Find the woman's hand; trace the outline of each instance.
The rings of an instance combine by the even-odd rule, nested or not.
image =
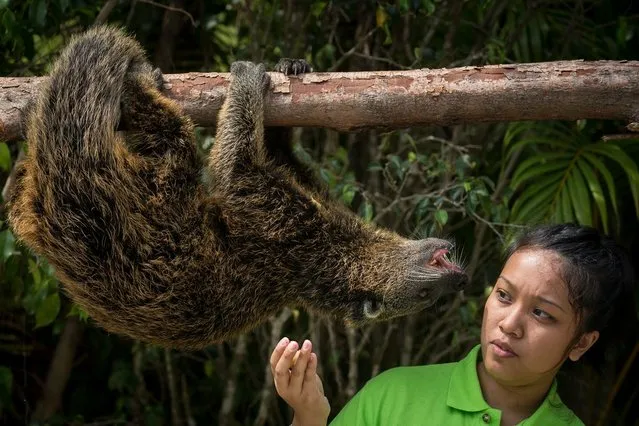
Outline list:
[[[270,364],[276,389],[279,395],[291,406],[295,413],[293,421],[293,425],[326,425],[330,410],[330,405],[324,394],[322,382],[317,373],[317,356],[312,351],[312,343],[308,340],[304,341],[302,348],[298,350],[298,343],[294,341],[289,342],[289,338],[283,338],[273,350],[270,360]],[[293,357],[297,358],[295,362]]]

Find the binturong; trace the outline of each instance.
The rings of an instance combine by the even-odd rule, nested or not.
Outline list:
[[[339,318],[354,326],[417,312],[433,304],[442,295],[460,290],[466,280],[465,272],[451,259],[452,243],[439,239],[409,240],[365,222],[339,203],[331,200],[309,170],[294,158],[285,129],[265,129],[263,121],[265,101],[270,94],[270,79],[263,66],[241,61],[231,65],[231,83],[219,116],[215,144],[204,162],[197,155],[193,124],[176,104],[161,94],[162,76],[149,64],[139,43],[119,29],[100,26],[75,37],[60,55],[28,118],[26,158],[19,167],[7,218],[17,238],[52,265],[67,294],[105,330],[166,347],[196,349],[252,329],[285,306],[296,305],[325,316]],[[306,70],[307,64],[284,59],[278,67],[283,72]]]

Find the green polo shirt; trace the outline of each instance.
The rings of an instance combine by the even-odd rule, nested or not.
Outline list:
[[[350,426],[365,425],[456,425],[499,425],[501,420],[501,411],[490,407],[485,401],[482,394],[476,368],[481,345],[476,345],[463,360],[455,363],[393,368],[373,378],[357,393],[332,422],[331,426],[346,425]],[[534,414],[518,424],[529,426],[538,426],[584,425],[568,407],[564,405],[556,391],[557,386],[555,381],[544,401]]]

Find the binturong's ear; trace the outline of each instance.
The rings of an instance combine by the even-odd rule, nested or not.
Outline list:
[[[571,349],[568,356],[572,361],[578,361],[599,338],[599,331],[592,331],[584,333]]]

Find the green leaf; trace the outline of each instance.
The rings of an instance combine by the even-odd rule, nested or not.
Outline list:
[[[376,24],[378,28],[384,26],[388,19],[388,15],[386,11],[383,6],[378,6],[376,12]]]
[[[354,197],[356,193],[356,189],[351,185],[349,184],[345,184],[342,189],[342,199],[345,204],[349,206],[350,206]]]
[[[321,178],[326,182],[329,187],[329,188],[333,188],[335,185],[336,181],[332,173],[328,169],[324,168],[320,168],[320,169],[319,173]]]
[[[29,271],[31,274],[33,278],[34,284],[36,288],[39,288],[42,281],[42,279],[40,269],[36,262],[33,259],[29,258],[28,261]]]
[[[11,369],[5,366],[0,366],[0,415],[5,410],[3,409],[10,407],[12,403],[12,399],[11,397],[12,393],[13,375]]]
[[[526,217],[521,215],[521,210],[529,209],[533,207],[524,207],[534,199],[534,203],[540,203],[542,199],[544,203],[550,203],[558,191],[560,191],[559,185],[565,174],[563,170],[542,178],[537,182],[527,187],[515,201],[512,208],[512,214],[516,217]],[[546,208],[550,208],[550,204],[546,204]],[[540,197],[543,193],[544,197]]]
[[[596,169],[603,177],[605,182],[608,189],[608,193],[610,197],[612,206],[615,216],[616,221],[619,221],[619,216],[617,200],[616,193],[616,186],[612,175],[608,169],[602,161],[598,159],[595,155],[584,151],[582,154]]]
[[[371,221],[373,217],[373,207],[368,201],[364,201],[360,206],[359,211],[360,216],[367,222]]]
[[[523,196],[514,203],[512,210],[512,214],[515,219],[515,222],[535,222],[539,220],[541,216],[546,216],[551,207],[553,198],[556,193],[556,187],[545,185],[547,186],[534,187],[530,187]]]
[[[215,364],[213,360],[211,359],[207,359],[204,364],[204,370],[206,377],[210,378],[213,377],[215,370]]]
[[[7,7],[9,3],[9,0],[0,0],[0,10]]]
[[[426,10],[426,14],[428,15],[432,15],[434,12],[436,8],[436,7],[433,1],[431,0],[422,0],[422,3]]]
[[[118,360],[114,362],[112,371],[110,376],[108,380],[108,388],[112,390],[122,391],[129,390],[134,388],[135,380],[132,370],[131,366],[127,361]]]
[[[313,2],[313,3],[311,7],[311,14],[316,17],[320,16],[324,10],[327,4],[327,2],[322,1]]]
[[[162,406],[153,405],[151,406],[146,406],[144,413],[144,424],[151,426],[166,426],[166,420],[165,413]]]
[[[592,196],[597,206],[598,211],[601,216],[601,220],[605,233],[609,234],[608,216],[607,205],[602,188],[591,166],[585,161],[579,161],[578,166],[584,177],[585,181],[589,188],[591,196]]]
[[[559,196],[559,202],[557,207],[556,207],[554,216],[557,223],[566,222],[574,222],[573,207],[567,184],[563,187]]]
[[[438,223],[443,227],[448,221],[448,212],[445,210],[441,210],[441,209],[436,211],[434,215],[437,222]]]
[[[33,22],[39,27],[43,27],[46,21],[47,9],[47,0],[36,0],[31,4],[29,12],[29,19]]]
[[[557,148],[561,151],[574,151],[574,137],[569,129],[564,126],[548,126],[540,127],[539,123],[531,122],[518,122],[509,126],[503,141],[503,146],[508,158],[515,151],[525,146],[533,144],[549,145]],[[513,141],[523,137],[524,138],[512,145]]]
[[[430,199],[427,197],[423,197],[416,205],[414,211],[414,213],[418,221],[421,221],[428,213],[428,208],[430,204]]]
[[[534,136],[530,138],[524,139],[513,144],[508,152],[507,156],[509,157],[516,151],[525,147],[529,145],[544,145],[549,147],[554,148],[558,151],[563,152],[574,152],[575,148],[572,141],[561,140],[543,137]]]
[[[521,163],[517,168],[513,175],[512,182],[512,186],[517,189],[522,183],[530,179],[542,177],[546,176],[550,173],[560,170],[565,169],[569,166],[569,161],[573,156],[569,153],[550,153],[547,155],[535,155]]]
[[[0,255],[3,261],[5,261],[13,255],[17,253],[15,246],[15,239],[13,233],[9,230],[5,230],[0,233]]]
[[[574,211],[577,220],[581,225],[592,226],[592,212],[591,201],[586,184],[581,173],[577,167],[572,167],[571,172],[567,179],[566,185],[568,188]]]
[[[87,313],[78,305],[74,303],[71,308],[67,316],[76,316],[81,320],[79,321],[85,322],[87,321],[89,317]]]
[[[12,161],[10,151],[7,144],[3,142],[1,143],[0,144],[0,169],[1,169],[6,172],[10,170],[11,170],[12,165]]]
[[[503,145],[506,149],[510,145],[512,141],[516,139],[519,135],[534,128],[533,123],[528,121],[522,122],[515,122],[510,124],[504,136],[503,141]]]
[[[383,170],[383,167],[377,162],[372,162],[368,165],[367,170],[370,171],[379,171]]]
[[[604,144],[600,143],[587,146],[588,150],[605,156],[617,162],[622,167],[628,178],[630,183],[630,187],[633,197],[637,217],[639,217],[639,170],[636,163],[618,146],[613,144]]]
[[[48,325],[55,320],[59,312],[60,308],[60,299],[58,293],[54,293],[46,297],[44,301],[38,306],[36,313],[36,323],[35,328],[42,327]]]
[[[531,47],[533,54],[532,60],[540,60],[543,54],[541,28],[540,29],[542,17],[538,14],[535,19],[530,20],[529,31],[530,36],[529,38]]]

